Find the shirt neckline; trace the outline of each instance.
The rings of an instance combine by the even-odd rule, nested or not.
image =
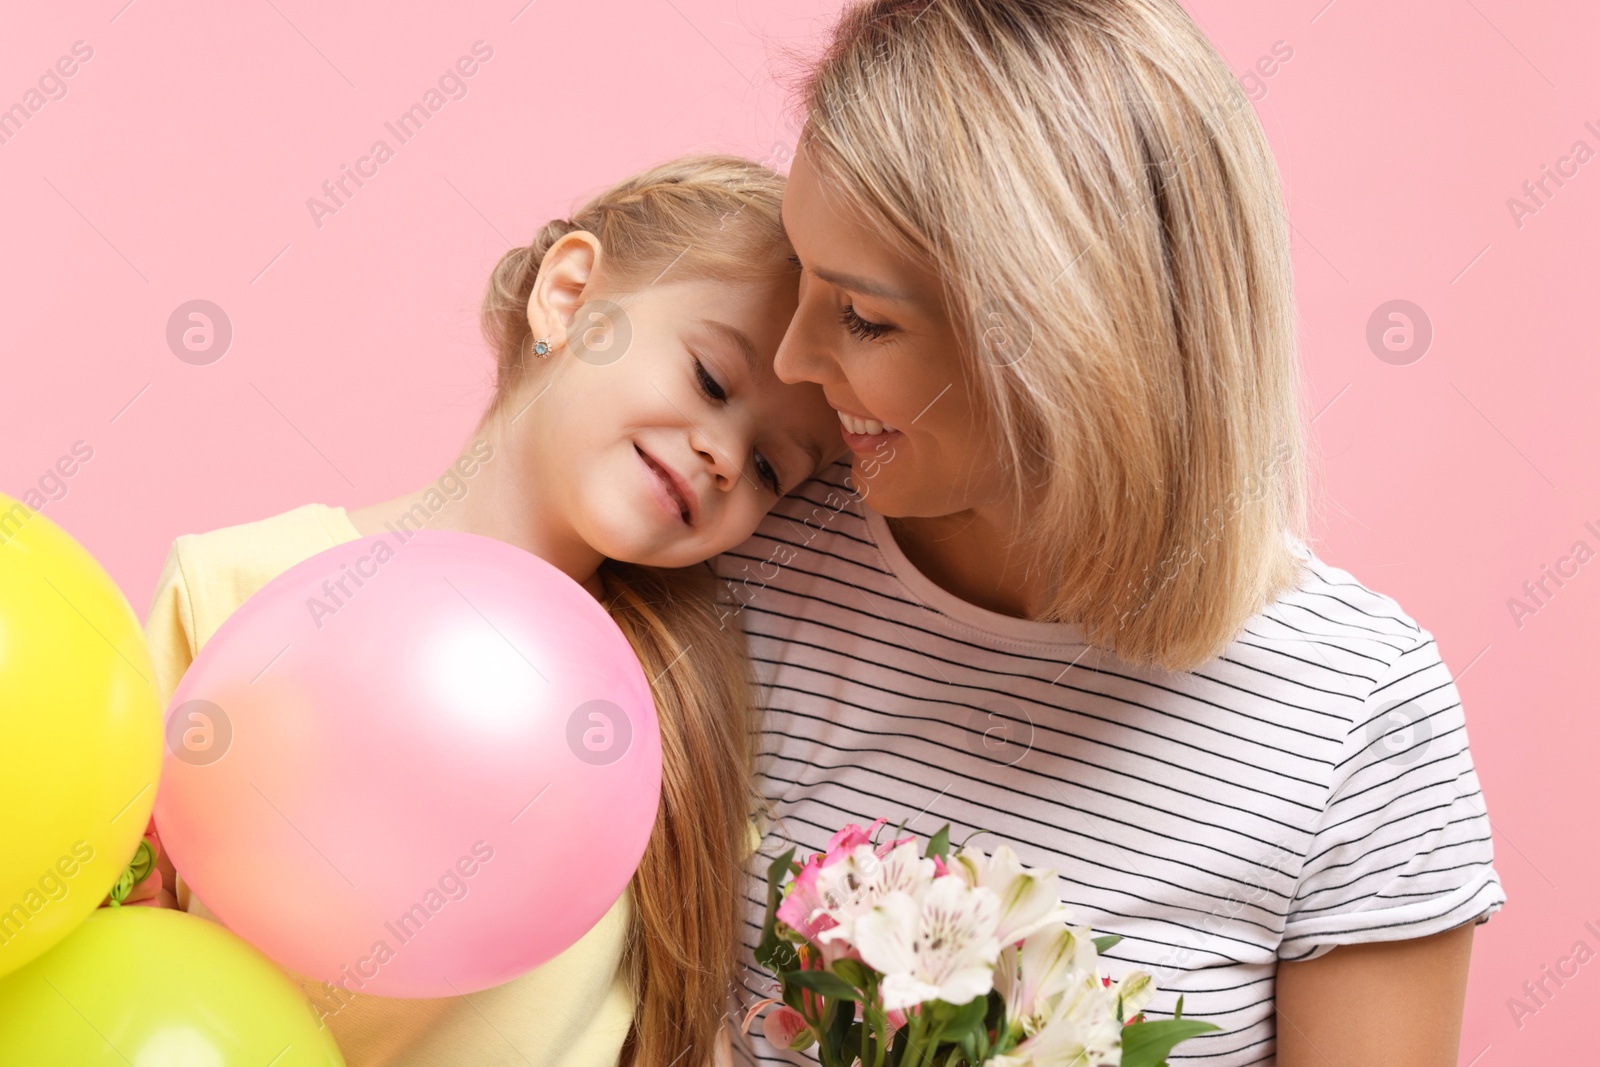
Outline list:
[[[994,637],[1055,645],[1088,645],[1080,628],[1074,624],[1048,622],[1016,617],[992,611],[962,599],[937,584],[916,568],[896,542],[884,516],[863,503],[861,508],[869,534],[896,578],[922,603],[970,628]]]

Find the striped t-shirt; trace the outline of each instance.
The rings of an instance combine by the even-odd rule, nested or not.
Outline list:
[[[799,856],[822,849],[838,827],[884,817],[926,837],[948,821],[953,844],[981,829],[974,848],[1009,843],[1026,866],[1055,868],[1075,922],[1124,937],[1103,959],[1111,977],[1143,967],[1161,987],[1149,1014],[1170,1016],[1181,993],[1186,1015],[1216,1023],[1222,1030],[1185,1043],[1172,1063],[1221,1067],[1274,1062],[1274,981],[1278,962],[1317,958],[1336,945],[1415,938],[1488,917],[1505,903],[1457,690],[1433,638],[1394,603],[1295,543],[1307,565],[1302,583],[1252,619],[1219,657],[1186,674],[1136,666],[1083,642],[1076,627],[1003,616],[960,600],[914,569],[884,523],[851,489],[849,462],[839,462],[783,500],[748,542],[714,560],[726,624],[744,626],[766,709],[758,779],[776,814],[749,869],[741,996],[747,1005],[772,994],[773,980],[752,958],[764,912],[766,865],[793,844]],[[736,1063],[811,1063],[816,1055],[774,1050],[757,1024],[734,1042]]]

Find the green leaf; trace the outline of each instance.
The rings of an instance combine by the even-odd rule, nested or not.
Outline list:
[[[900,1067],[905,1054],[909,1037],[910,1023],[909,1018],[907,1025],[900,1028],[896,1031],[892,1039],[886,1060],[886,1067]]]
[[[768,954],[767,958],[759,961],[769,972],[776,974],[800,968],[800,962],[797,950],[793,944],[787,940],[779,939],[774,949]]]
[[[776,913],[782,893],[782,886],[792,867],[795,849],[791,847],[768,866],[768,891],[766,912],[763,924],[761,939],[753,954],[757,962],[772,972],[779,969],[773,956],[779,941],[776,929]]]
[[[1094,938],[1093,940],[1097,953],[1103,954],[1104,953],[1123,939],[1121,935],[1104,935]]]
[[[942,859],[947,857],[949,850],[949,840],[950,824],[947,823],[931,837],[923,858],[930,858],[938,857]]]
[[[1009,1050],[1009,1036],[1006,1024],[1006,1006],[1003,998],[998,990],[991,990],[989,997],[989,1008],[985,1016],[981,1047],[984,1057],[989,1056],[992,1051],[997,1053]],[[993,1049],[991,1050],[988,1034],[992,1030],[996,1036]]]
[[[845,1043],[847,1035],[854,1022],[854,1004],[849,1002],[843,1002],[833,1005],[834,1016],[827,1035],[829,1048],[837,1062],[846,1063],[852,1062]],[[828,972],[808,972],[812,974],[825,974]],[[837,981],[842,982],[834,976],[827,975]]]
[[[825,970],[801,970],[782,974],[782,980],[787,984],[792,984],[830,998],[855,1002],[863,999],[863,994],[837,975]]]
[[[1124,1028],[1121,1035],[1122,1047],[1121,1067],[1164,1067],[1168,1054],[1180,1042],[1201,1034],[1222,1029],[1215,1024],[1191,1019],[1165,1019],[1132,1024]]]
[[[948,1017],[940,1036],[940,1042],[958,1042],[966,1035],[982,1028],[989,1005],[988,995],[984,994],[960,1006],[948,1005],[939,1001],[939,1011]]]
[[[858,989],[865,990],[870,980],[867,970],[860,962],[852,959],[841,959],[832,966],[832,971],[848,983]]]
[[[783,981],[781,988],[781,994],[783,1002],[805,1018],[807,1013],[803,1005],[802,995],[804,990],[798,985]]]
[[[861,1021],[855,1021],[849,1026],[843,1041],[842,1048],[843,1058],[848,1062],[861,1059],[863,1047],[864,1037],[866,1030]]]
[[[963,1055],[969,1063],[974,1064],[982,1063],[982,1059],[978,1047],[978,1038],[983,1035],[981,1029],[973,1029],[962,1035],[958,1043]]]

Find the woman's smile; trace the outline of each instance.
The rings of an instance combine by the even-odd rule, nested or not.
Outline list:
[[[835,409],[841,423],[841,432],[848,447],[854,452],[860,454],[875,454],[888,442],[903,436],[903,432],[881,421],[852,413],[841,409]]]

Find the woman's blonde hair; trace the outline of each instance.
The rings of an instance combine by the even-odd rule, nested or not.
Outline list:
[[[734,982],[749,816],[765,807],[752,784],[753,741],[757,724],[742,630],[722,627],[714,597],[714,577],[708,568],[661,569],[606,560],[599,570],[607,608],[630,642],[652,684],[662,743],[662,790],[657,822],[631,886],[635,909],[624,960],[636,997],[636,1013],[619,1064],[696,1066],[710,1062]],[[544,225],[529,245],[507,251],[493,272],[481,311],[481,329],[497,356],[496,390],[483,421],[500,413],[529,378],[528,301],[539,268],[551,246],[564,234],[582,229],[595,235],[602,247],[600,273],[607,294],[625,294],[660,278],[670,268],[670,280],[779,278],[795,271],[779,217],[783,178],[766,167],[732,156],[698,155],[674,160],[635,175],[600,193],[569,218]]]
[[[1298,581],[1300,561],[1289,539],[1304,537],[1306,494],[1288,232],[1269,145],[1243,90],[1177,0],[879,0],[850,8],[799,88],[807,114],[801,146],[817,172],[898,249],[934,266],[964,346],[966,376],[1016,490],[1017,553],[1050,594],[1040,619],[1078,624],[1089,640],[1133,662],[1186,671],[1217,655],[1253,614]]]

